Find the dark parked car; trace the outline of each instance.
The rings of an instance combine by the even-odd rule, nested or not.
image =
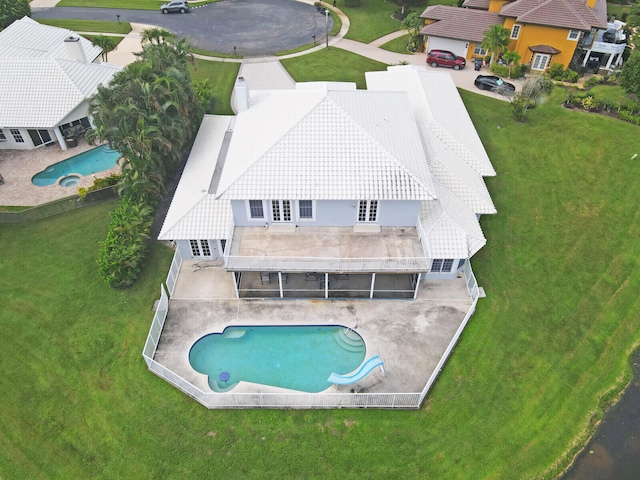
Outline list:
[[[433,67],[443,66],[452,67],[455,71],[465,67],[466,63],[464,58],[456,55],[450,51],[440,50],[431,50],[428,54],[426,62]]]
[[[178,13],[178,12],[183,14],[189,11],[190,7],[189,6],[188,1],[183,1],[175,0],[164,4],[160,6],[160,9],[163,14],[172,13]]]
[[[496,76],[491,76],[479,75],[475,80],[473,84],[482,90],[488,90],[504,95],[512,95],[515,91],[515,87],[512,83],[505,82],[500,78]]]

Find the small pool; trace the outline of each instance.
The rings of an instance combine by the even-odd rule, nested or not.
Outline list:
[[[59,179],[67,177],[80,176],[85,176],[107,170],[115,166],[121,155],[118,151],[110,149],[107,145],[103,145],[84,152],[80,154],[49,166],[45,170],[38,173],[32,177],[32,184],[39,186],[48,186],[58,183]],[[67,184],[62,186],[71,186]]]
[[[196,341],[189,352],[189,361],[192,367],[200,373],[207,375],[210,388],[217,392],[225,392],[236,386],[238,382],[243,381],[313,393],[320,392],[333,385],[327,380],[332,373],[346,374],[356,369],[363,361],[366,348],[362,337],[353,330],[343,326],[324,325],[318,326],[229,326],[221,333],[209,334]]]

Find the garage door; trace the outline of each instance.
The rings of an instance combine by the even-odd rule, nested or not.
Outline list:
[[[435,49],[446,50],[450,51],[459,56],[466,58],[468,49],[469,43],[464,41],[458,40],[449,39],[440,37],[429,36],[427,44],[427,52]]]

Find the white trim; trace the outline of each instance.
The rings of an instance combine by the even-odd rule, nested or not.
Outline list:
[[[513,40],[517,40],[519,36],[519,34],[522,28],[522,25],[518,24],[514,24],[512,27],[510,35],[510,39]]]
[[[532,58],[531,65],[531,70],[541,71],[545,71],[549,63],[551,58],[551,54],[534,53]],[[543,61],[543,58],[545,63],[539,63]]]
[[[311,222],[316,220],[316,200],[306,199],[302,199],[304,200],[299,200],[295,201],[295,217],[296,221],[305,222]],[[300,202],[306,200],[310,200],[312,203],[312,214],[311,219],[307,217],[303,218],[300,216]]]

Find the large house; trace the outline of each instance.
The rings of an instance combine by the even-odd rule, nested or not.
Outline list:
[[[0,32],[0,60],[3,64],[0,73],[0,149],[31,149],[57,143],[64,149],[75,144],[77,136],[92,126],[88,110],[90,97],[94,94],[100,84],[107,84],[121,67],[99,62],[102,49],[69,30],[40,24],[26,16]]]
[[[620,22],[607,24],[606,0],[466,0],[461,8],[438,5],[427,7],[421,15],[426,25],[422,30],[428,50],[437,49],[449,50],[468,59],[487,55],[481,44],[485,33],[491,25],[502,25],[510,31],[510,43],[507,49],[520,53],[522,63],[528,64],[533,71],[546,71],[555,63],[568,67],[572,60],[584,66],[591,61],[604,68],[621,65],[625,43]]]
[[[247,79],[238,78],[235,89],[238,116],[205,116],[158,239],[174,241],[181,259],[219,260],[232,277],[238,297],[315,298],[414,298],[423,279],[453,279],[486,241],[479,224],[480,215],[497,213],[482,177],[496,174],[449,74],[409,67],[390,67],[387,71],[366,73],[367,90],[356,90],[355,83],[303,82],[293,90],[250,91]]]

